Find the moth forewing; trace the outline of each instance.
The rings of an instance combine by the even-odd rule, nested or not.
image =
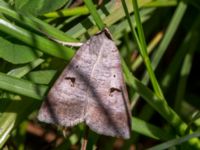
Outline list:
[[[120,60],[120,54],[114,42],[112,41],[111,36],[107,29],[91,37],[87,42],[82,45],[66,68],[64,70],[48,93],[47,98],[43,103],[38,116],[38,120],[50,123],[58,124],[66,127],[75,125],[81,122],[85,121],[88,126],[94,131],[100,134],[119,137],[128,138],[130,137],[130,113],[127,90],[123,77]]]

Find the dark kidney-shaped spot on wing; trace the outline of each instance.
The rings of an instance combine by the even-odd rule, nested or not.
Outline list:
[[[73,77],[65,77],[65,80],[69,80],[71,82],[71,86],[74,87],[75,83],[75,80],[77,80]]]
[[[112,87],[111,89],[110,87],[109,96],[111,96],[112,97],[114,92],[121,92],[121,90],[117,88]]]

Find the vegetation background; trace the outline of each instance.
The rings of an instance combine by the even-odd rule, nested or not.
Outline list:
[[[58,126],[46,124],[37,121],[36,116],[39,108],[49,87],[51,87],[54,80],[68,63],[75,53],[76,48],[64,46],[51,40],[52,38],[63,41],[72,42],[84,42],[92,35],[103,29],[106,25],[112,33],[114,40],[120,51],[122,58],[122,66],[128,89],[132,112],[132,131],[130,140],[126,140],[102,136],[90,131],[87,137],[88,141],[87,145],[87,149],[132,149],[147,149],[151,150],[172,149],[183,149],[188,150],[200,149],[200,142],[199,138],[200,134],[200,115],[199,111],[200,105],[200,96],[199,92],[200,86],[199,62],[200,58],[199,50],[200,30],[200,4],[199,0],[112,0],[109,1],[105,0],[92,1],[88,0],[61,0],[57,1],[53,0],[0,0],[0,149],[7,150],[13,150],[17,149],[22,150],[43,150],[52,149],[56,150],[77,149],[85,149],[82,145],[85,135],[85,126],[82,124],[66,130]],[[65,138],[63,135],[63,131],[65,131]]]

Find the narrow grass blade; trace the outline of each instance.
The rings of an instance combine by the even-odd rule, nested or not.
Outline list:
[[[89,10],[91,14],[93,17],[93,18],[97,25],[100,30],[104,30],[103,29],[105,26],[102,20],[97,12],[97,11],[92,1],[90,0],[84,0],[84,2]]]
[[[10,35],[11,35],[21,41],[44,52],[48,54],[50,54],[57,57],[69,60],[74,54],[74,51],[70,48],[65,47],[61,45],[46,39],[36,34],[19,27],[5,20],[1,19],[0,20],[0,30]]]
[[[162,41],[161,42],[157,50],[156,51],[156,52],[152,59],[152,65],[154,70],[155,70],[159,63],[161,59],[164,54],[164,53],[173,37],[180,23],[185,12],[187,8],[187,4],[186,4],[182,1],[180,1],[172,18],[166,31]]]
[[[137,45],[140,45],[139,49],[142,56],[148,72],[151,82],[156,93],[160,98],[164,100],[164,96],[160,87],[157,80],[152,68],[150,60],[147,52],[147,48],[145,39],[143,30],[140,17],[139,15],[139,11],[137,2],[136,0],[132,0],[133,4],[134,14],[136,23],[136,27],[138,32],[139,44]],[[138,44],[138,41],[137,42]]]
[[[195,40],[196,32],[198,32],[199,22],[200,21],[200,17],[198,17],[193,24],[191,28],[188,32],[181,45],[178,49],[170,64],[166,70],[165,75],[162,79],[161,82],[161,84],[164,90],[165,91],[168,87],[175,77],[176,74],[179,69],[184,58],[184,57],[190,48],[191,44],[194,44],[190,42],[194,40]]]
[[[55,75],[56,74],[56,70],[41,70],[37,71],[33,71],[29,73],[26,77],[27,79],[37,84],[44,84],[48,85],[51,81]]]
[[[197,46],[198,46],[199,40],[199,36],[194,36],[194,38],[192,38],[189,50],[185,57],[185,59],[184,59],[180,74],[180,76],[178,84],[177,91],[176,95],[174,108],[177,113],[180,113],[180,109],[181,109],[182,102],[184,98],[186,90],[187,82],[188,77],[192,66],[192,62],[194,51],[195,51]]]
[[[22,77],[33,69],[40,65],[40,64],[44,62],[44,60],[39,58],[39,59],[36,60],[22,67],[16,68],[8,72],[7,75],[8,75],[20,78]]]
[[[174,146],[179,145],[190,140],[190,139],[200,137],[200,131],[198,131],[196,132],[192,133],[194,134],[190,134],[186,136],[179,138],[168,141],[153,147],[152,147],[147,150],[162,150],[167,149]]]
[[[132,117],[132,131],[134,131],[141,134],[145,135],[151,138],[164,141],[167,140],[171,139],[175,136],[169,134],[162,129],[148,123],[138,118]]]
[[[47,90],[47,86],[41,85],[37,85],[30,82],[26,80],[20,79],[11,76],[5,75],[7,74],[0,73],[0,89],[1,89],[15,93],[29,97],[40,100],[41,99],[44,97],[45,93]]]
[[[70,8],[61,10],[54,12],[47,13],[42,16],[49,18],[48,17],[56,18],[59,17],[65,17],[79,15],[84,15],[89,14],[89,12],[88,8],[84,6],[79,6],[81,7]]]
[[[178,2],[176,1],[178,0],[165,0],[159,1],[161,0],[157,0],[155,1],[151,1],[144,6],[147,7],[165,7],[176,6]]]

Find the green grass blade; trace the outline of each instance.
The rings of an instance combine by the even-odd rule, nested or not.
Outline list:
[[[21,41],[44,52],[48,54],[50,54],[54,56],[68,60],[74,55],[74,51],[71,48],[65,47],[59,44],[46,39],[36,34],[26,30],[11,23],[5,20],[1,19],[0,20],[0,30],[10,35],[11,35]]]
[[[140,16],[139,13],[138,5],[136,0],[132,0],[134,13],[135,18],[136,26],[138,33],[139,40],[141,44],[142,48],[141,50],[144,50],[143,55],[144,57],[144,54],[147,54],[146,44],[143,28],[141,22]]]
[[[164,90],[166,90],[175,77],[176,74],[179,69],[184,58],[184,57],[190,48],[191,44],[194,44],[190,42],[195,41],[196,32],[198,32],[199,23],[200,19],[200,17],[198,17],[193,24],[191,28],[188,32],[183,41],[180,47],[177,51],[170,64],[166,70],[165,75],[162,79],[161,82],[161,84]]]
[[[22,67],[16,68],[8,72],[7,75],[8,75],[20,78],[22,77],[33,69],[40,65],[40,64],[44,62],[44,60],[39,58],[39,59],[36,60]]]
[[[7,16],[8,16],[14,20],[15,21],[20,22],[18,23],[26,25],[28,26],[39,32],[45,33],[46,34],[59,40],[71,42],[76,42],[77,40],[73,38],[72,37],[65,34],[61,31],[52,26],[37,18],[33,16],[27,16],[21,15],[8,6],[4,1],[3,3],[5,4],[0,5],[0,12]]]
[[[136,0],[132,0],[133,4],[134,14],[136,23],[136,27],[138,32],[138,36],[141,48],[140,46],[139,49],[142,56],[148,72],[149,76],[151,80],[151,82],[155,91],[157,95],[163,99],[164,99],[164,96],[160,87],[157,80],[152,68],[150,60],[148,56],[146,43],[143,30],[140,17],[139,15],[139,11],[137,2]]]
[[[88,8],[84,6],[80,6],[80,7],[71,8],[67,9],[63,9],[55,12],[50,12],[43,15],[43,16],[48,18],[49,16],[50,18],[53,17],[51,18],[65,17],[79,15],[84,15],[89,14],[89,12]]]
[[[155,139],[164,141],[167,140],[171,139],[175,136],[169,134],[161,129],[144,121],[138,118],[132,117],[132,131],[135,131],[136,132],[152,138]],[[133,135],[134,137],[134,134]]]
[[[47,84],[45,85],[49,84],[55,75],[56,74],[56,70],[41,70],[37,71],[33,71],[29,73],[26,77],[27,79],[37,84]]]
[[[165,0],[159,1],[161,0],[157,0],[155,1],[151,1],[144,6],[147,7],[165,7],[176,6],[178,2],[176,1],[178,0]]]
[[[147,87],[145,86],[132,75],[124,61],[122,61],[122,65],[125,76],[125,78],[129,86],[130,86],[142,97],[146,100],[149,105],[150,105],[158,112],[171,124],[176,128],[178,133],[180,134],[184,134],[184,130],[185,130],[187,126],[179,117],[167,104],[166,102],[161,99]],[[181,126],[179,125],[182,124]]]
[[[3,112],[5,113],[1,114],[0,119],[0,125],[1,129],[0,136],[0,148],[2,148],[2,147],[6,141],[9,137],[10,136],[10,132],[11,132],[15,124],[15,120],[17,115],[16,113],[9,113]]]
[[[180,138],[174,139],[163,143],[153,147],[152,147],[147,150],[162,150],[167,149],[174,146],[179,145],[183,143],[188,141],[193,138],[200,137],[200,131],[196,131],[198,132],[195,132],[192,134],[187,135]],[[187,149],[186,146],[185,149]]]
[[[135,30],[135,28],[132,23],[130,17],[127,6],[125,0],[122,0],[122,4],[126,15],[127,21],[128,19],[129,26],[133,35],[134,39],[135,39],[137,44],[140,50],[142,48],[141,45],[140,40],[139,42],[139,38]]]
[[[100,30],[103,30],[105,26],[102,20],[97,12],[97,11],[92,1],[90,0],[84,0],[84,2],[89,10],[91,14],[93,17],[93,18],[97,25]]]
[[[0,73],[0,89],[1,89],[15,93],[29,97],[36,99],[40,99],[39,100],[43,98],[45,93],[46,92],[48,87],[43,85],[37,85],[30,82],[26,80],[20,79],[11,76],[5,75],[7,74]]]
[[[175,128],[177,133],[180,135],[184,135],[187,128],[187,124],[183,122],[179,116],[175,113],[173,109],[172,110],[165,101],[159,97],[154,93],[147,87],[145,86],[133,76],[126,65],[124,61],[122,61],[122,64],[123,70],[125,74],[125,78],[129,86],[131,86],[133,89],[135,91],[150,105],[166,120]],[[198,139],[194,138],[196,139],[192,139],[189,143],[194,146],[200,148],[200,144]]]
[[[174,108],[178,114],[179,112],[180,114],[180,108],[181,110],[182,102],[180,101],[183,101],[186,91],[184,90],[186,90],[187,80],[192,66],[192,62],[194,51],[195,51],[197,46],[198,46],[199,40],[199,36],[194,36],[194,38],[192,38],[191,42],[189,48],[190,46],[188,53],[187,53],[183,62],[182,68],[181,69],[180,76],[178,84],[176,96],[175,101]]]
[[[153,58],[152,59],[152,65],[154,70],[155,70],[159,63],[161,59],[164,54],[164,53],[173,37],[178,27],[185,12],[187,8],[187,4],[183,3],[185,2],[180,1],[180,3],[178,5],[174,14],[166,31],[162,41],[161,42]]]

